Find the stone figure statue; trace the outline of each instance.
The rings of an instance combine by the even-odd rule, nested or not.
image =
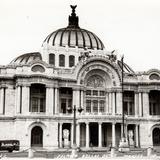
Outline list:
[[[64,129],[63,132],[64,146],[65,147],[69,147],[70,144],[69,139],[69,130],[68,129]]]

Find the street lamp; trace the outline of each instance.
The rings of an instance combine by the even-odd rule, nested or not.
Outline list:
[[[121,85],[122,93],[122,137],[120,141],[119,147],[119,151],[125,151],[123,152],[129,151],[129,147],[126,135],[125,134],[125,120],[124,105],[124,55],[122,55],[121,62],[122,76],[121,74],[122,81]]]
[[[121,59],[122,69],[122,85],[121,83],[122,89],[122,138],[125,139],[125,135],[124,126],[124,56],[123,54]]]
[[[76,136],[76,105],[74,105],[73,108],[73,141],[72,154],[71,153],[72,158],[76,158],[78,155],[77,156],[77,151]],[[80,107],[78,109],[79,114],[80,113],[84,110]],[[68,108],[68,111],[72,111],[72,108]]]

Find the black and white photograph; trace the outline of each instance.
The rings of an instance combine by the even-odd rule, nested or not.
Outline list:
[[[122,160],[153,160],[160,159],[160,0],[0,0],[0,115],[0,159],[20,160],[33,159],[41,160],[64,159]]]

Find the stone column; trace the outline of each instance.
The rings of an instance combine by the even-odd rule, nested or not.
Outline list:
[[[140,125],[136,124],[136,129],[135,127],[136,131],[136,147],[139,147],[139,131],[138,126]]]
[[[59,54],[56,53],[55,56],[55,67],[59,67]]]
[[[73,148],[73,140],[74,132],[73,134],[74,130],[73,123],[71,125],[71,145]]]
[[[121,139],[123,136],[123,124],[121,124]]]
[[[89,133],[89,122],[86,122],[86,148],[89,148],[89,140],[90,142]]]
[[[77,129],[76,133],[77,133],[76,137],[76,141],[77,147],[80,147],[80,123],[77,123],[77,125],[76,129]]]
[[[134,92],[134,100],[135,112],[135,116],[138,117],[138,93],[136,92]]]
[[[112,94],[113,93],[109,92],[109,113],[112,113]]]
[[[122,114],[122,92],[118,92],[116,93],[117,103],[116,104],[117,108],[117,112],[118,114]]]
[[[3,86],[0,90],[0,114],[3,114],[4,112],[4,90]]]
[[[62,124],[64,123],[59,123],[59,147],[62,148]]]
[[[116,123],[114,121],[112,124],[112,147],[115,147],[116,145],[116,139],[115,126]]]
[[[26,85],[22,87],[22,113],[24,114],[28,114],[29,113],[30,101],[30,85]]]
[[[112,95],[112,115],[115,115],[116,108],[115,104],[117,104],[115,102],[116,98],[115,100],[116,96],[115,98],[115,92],[113,92]]]
[[[106,103],[105,107],[107,107],[105,109],[106,113],[109,113],[109,95],[107,91],[106,94]]]
[[[84,92],[85,91],[81,90],[81,106],[84,110]]]
[[[16,95],[16,113],[19,114],[20,114],[21,106],[20,102],[21,104],[21,86],[18,85],[16,89],[17,94]]]
[[[142,94],[143,93],[139,92],[139,115],[141,118],[142,114]]]
[[[58,114],[59,112],[59,89],[57,88],[55,88],[55,96],[54,94],[55,98],[55,102],[54,100],[55,104],[54,103],[55,110],[55,114]]]
[[[69,67],[69,55],[66,55],[65,58],[65,66],[68,67]]]
[[[143,92],[143,115],[145,116],[149,116],[149,93],[147,92]]]
[[[98,136],[99,140],[98,138],[98,147],[100,147],[101,149],[102,145],[102,122],[99,122],[98,124],[99,128],[98,132],[99,131]]]
[[[54,93],[53,94],[54,91],[52,86],[46,86],[46,113],[49,115],[53,115],[53,107]]]

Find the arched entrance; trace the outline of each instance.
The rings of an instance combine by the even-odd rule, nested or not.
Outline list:
[[[35,126],[31,131],[31,146],[34,147],[42,147],[43,145],[43,131],[41,127],[37,126]]]
[[[160,128],[154,128],[153,131],[153,146],[160,146]]]

